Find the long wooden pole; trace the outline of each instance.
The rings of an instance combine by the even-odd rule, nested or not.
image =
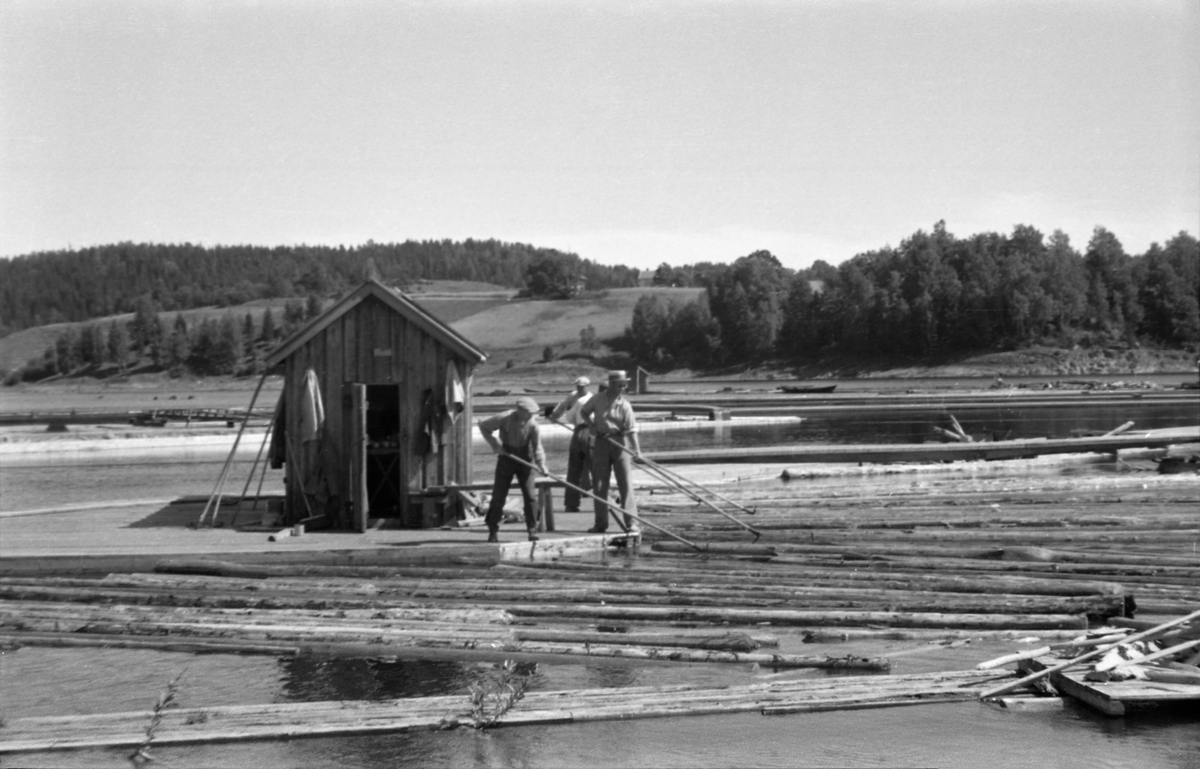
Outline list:
[[[253,464],[234,512],[234,515],[230,525],[235,524],[250,486],[258,469],[263,453],[267,445],[275,424],[275,418],[273,414],[270,422],[264,434],[263,440],[257,453]],[[265,466],[261,476],[265,478]],[[259,489],[261,490],[262,484],[260,480]],[[257,494],[255,504],[257,506]]]
[[[1097,647],[1091,651],[1065,662],[1044,669],[1013,682],[985,691],[979,695],[980,700],[1001,695],[1022,687],[1030,683],[1079,663],[1101,655],[1115,648],[1154,636],[1172,627],[1188,623],[1200,617],[1200,610],[1183,617],[1164,623],[1140,633],[1135,634],[1114,643]]]
[[[681,484],[689,484],[706,493],[744,512],[749,515],[755,515],[757,510],[749,509],[725,496],[658,463],[643,455],[640,457],[643,462],[674,478]]]
[[[705,505],[753,534],[756,542],[762,536],[761,532],[723,510],[674,479],[664,472],[662,468],[643,456],[639,456],[643,467],[651,474],[667,483],[699,503]]]
[[[1155,661],[1164,657],[1173,656],[1196,646],[1200,645],[1200,639],[1195,639],[1186,641],[1140,658],[1128,660],[1123,660],[1111,666],[1111,669],[1117,670]],[[1097,670],[1110,669],[1101,665],[1097,665]]]
[[[299,460],[296,459],[296,453],[293,449],[291,438],[287,437],[285,440],[285,447],[287,455],[287,460],[293,472],[297,473],[299,491],[309,518],[313,517],[313,513],[304,481],[303,470],[299,465]]]
[[[703,547],[680,536],[656,524],[627,511],[596,495],[591,492],[569,483],[564,479],[539,468],[534,464],[509,454],[504,454],[504,456],[544,474],[552,479],[563,483],[567,486],[591,497],[596,500],[604,503],[614,510],[632,519],[637,522],[653,528],[667,536],[680,542],[698,551],[703,551]],[[617,522],[624,526],[619,519]]]
[[[696,497],[694,492],[684,487],[688,484],[750,515],[755,514],[755,510],[751,510],[705,486],[661,465],[642,454],[637,456],[645,466],[656,469],[663,475],[663,479],[691,496],[698,501],[703,501]],[[552,420],[557,424],[569,430],[573,428],[560,421]],[[614,445],[624,449],[622,445],[605,436],[605,439]],[[746,525],[746,528],[754,532],[757,536],[761,536],[758,532]],[[732,517],[730,518],[744,527],[745,524]],[[724,511],[716,510],[727,515]]]
[[[253,394],[245,417],[242,421],[229,455],[226,460],[213,492],[205,506],[197,522],[197,526],[203,525],[204,521],[208,514],[210,507],[213,508],[213,523],[220,505],[220,496],[242,436],[245,430],[257,399],[269,373],[264,371],[258,382]]]

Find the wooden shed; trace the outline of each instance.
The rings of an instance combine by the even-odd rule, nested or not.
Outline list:
[[[421,505],[427,488],[471,483],[471,383],[474,367],[487,358],[483,352],[401,293],[372,279],[333,305],[285,341],[265,360],[270,370],[281,366],[284,379],[272,442],[272,465],[286,467],[286,519],[289,524],[306,520],[364,532],[369,518],[397,518],[405,526],[435,525]]]

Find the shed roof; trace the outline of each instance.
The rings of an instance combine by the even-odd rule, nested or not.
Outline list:
[[[340,300],[290,337],[267,357],[265,362],[268,367],[273,367],[284,360],[335,321],[368,298],[374,296],[391,309],[404,317],[461,357],[475,364],[483,362],[488,356],[447,325],[443,323],[400,292],[386,286],[372,278],[357,289]]]

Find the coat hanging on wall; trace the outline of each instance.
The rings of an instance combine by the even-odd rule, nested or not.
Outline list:
[[[452,424],[464,410],[466,401],[465,390],[456,365],[454,361],[448,361],[447,365],[445,383],[446,387],[445,402],[445,409]]]

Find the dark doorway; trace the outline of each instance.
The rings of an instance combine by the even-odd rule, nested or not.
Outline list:
[[[366,490],[369,514],[373,518],[385,518],[400,517],[404,505],[401,428],[400,386],[394,384],[366,385],[366,399],[365,430],[367,460],[366,465]]]

